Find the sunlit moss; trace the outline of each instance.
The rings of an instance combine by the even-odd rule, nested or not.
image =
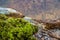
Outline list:
[[[1,16],[0,14],[0,40],[36,40],[33,36],[33,34],[37,32],[37,27],[33,25],[21,18],[18,18],[8,17],[4,15]]]

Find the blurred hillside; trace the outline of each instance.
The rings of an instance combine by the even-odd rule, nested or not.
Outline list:
[[[42,19],[56,19],[60,17],[60,0],[0,0],[0,6],[4,7],[8,7],[13,8],[19,11],[27,16],[29,16],[33,18]]]

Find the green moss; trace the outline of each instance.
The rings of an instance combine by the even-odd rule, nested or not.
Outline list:
[[[36,40],[33,36],[33,34],[37,32],[37,27],[33,25],[21,18],[18,18],[8,17],[4,15],[0,14],[0,40]]]

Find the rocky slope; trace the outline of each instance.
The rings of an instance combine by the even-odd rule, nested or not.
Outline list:
[[[14,17],[18,16],[16,17],[21,17],[22,19],[22,15],[23,17],[24,19],[34,25],[38,26],[38,32],[34,35],[32,36],[36,37],[37,40],[60,40],[60,20],[44,20],[46,21],[42,20],[36,20],[26,16],[24,16],[19,13],[21,12],[16,11],[16,10],[8,8],[0,8],[0,12],[2,12],[0,14],[4,14],[3,13],[5,14],[10,17]],[[20,14],[20,15],[16,15],[19,14]],[[7,14],[8,14],[9,15],[7,15]],[[16,16],[14,16],[14,15],[15,15]]]

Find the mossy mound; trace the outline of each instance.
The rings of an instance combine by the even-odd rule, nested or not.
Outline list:
[[[8,17],[2,14],[0,14],[0,40],[36,40],[33,36],[33,34],[37,32],[38,30],[38,28],[37,27],[33,25],[21,18],[18,18]]]

